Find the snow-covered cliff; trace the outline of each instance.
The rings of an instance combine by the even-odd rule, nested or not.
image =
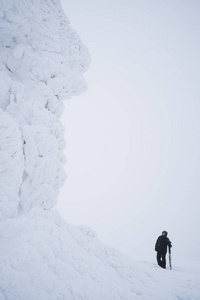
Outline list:
[[[1,0],[0,7],[0,162],[0,300],[129,300],[140,299],[144,300],[177,299],[176,294],[181,299],[189,299],[191,288],[190,283],[184,289],[181,282],[173,279],[167,282],[168,292],[164,294],[169,298],[162,298],[163,289],[157,289],[160,284],[160,270],[153,265],[137,264],[112,249],[104,246],[98,239],[93,231],[84,226],[76,227],[67,224],[53,208],[56,202],[58,192],[65,179],[63,168],[64,160],[63,151],[65,144],[63,136],[63,129],[59,119],[63,109],[63,100],[81,92],[85,89],[85,84],[82,74],[87,68],[90,60],[88,52],[77,35],[71,28],[58,0]],[[195,273],[192,289],[193,300],[196,299],[198,284]],[[154,268],[155,274],[152,273],[151,268]],[[177,286],[181,288],[177,294]]]
[[[65,145],[62,126],[59,119],[63,109],[63,100],[81,92],[85,89],[85,83],[81,73],[87,69],[89,62],[89,54],[77,35],[70,27],[67,19],[63,12],[59,1],[54,0],[42,1],[2,0],[0,10],[0,110],[0,142],[1,146],[0,151],[0,190],[1,196],[0,217],[4,218],[28,211],[35,206],[40,206],[46,209],[52,208],[55,204],[58,191],[64,180],[63,165],[64,161],[63,150]]]

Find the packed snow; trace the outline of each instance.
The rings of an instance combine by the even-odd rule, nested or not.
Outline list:
[[[62,125],[59,119],[64,108],[63,101],[84,91],[86,86],[83,75],[90,62],[90,55],[77,34],[70,26],[58,0],[34,1],[12,0],[2,0],[0,8],[0,113],[0,268],[0,300],[99,300],[132,300],[136,299],[147,300],[200,299],[199,283],[200,285],[199,265],[174,265],[173,270],[164,270],[158,267],[155,262],[142,262],[134,261],[101,243],[94,232],[86,226],[72,226],[65,221],[54,208],[59,190],[65,179],[63,168],[65,161],[63,152],[65,145]]]

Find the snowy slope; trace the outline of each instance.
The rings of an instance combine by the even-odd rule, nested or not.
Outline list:
[[[12,0],[2,0],[0,8],[0,134],[0,300],[99,300],[131,300],[137,299],[148,300],[173,299],[192,300],[199,299],[199,275],[194,267],[189,272],[177,268],[173,271],[160,269],[154,264],[142,262],[134,262],[113,249],[104,246],[98,239],[93,231],[86,227],[75,227],[67,224],[53,208],[55,204],[59,188],[63,183],[65,176],[63,172],[64,157],[63,152],[64,146],[63,129],[59,119],[63,109],[63,100],[81,92],[85,89],[85,84],[82,74],[87,68],[90,60],[88,52],[75,32],[71,29],[58,0],[36,0],[32,1]]]
[[[74,227],[68,224],[61,218],[57,212],[53,210],[49,212],[45,211],[40,208],[35,208],[27,214],[0,222],[0,236],[1,240],[0,249],[0,267],[1,273],[0,280],[1,294],[0,299],[15,300],[34,300],[38,299],[45,300],[79,300],[83,299],[88,300],[133,300],[175,300],[179,299],[184,300],[199,300],[199,289],[200,277],[198,267],[187,271],[182,268],[175,267],[171,272],[169,269],[163,270],[154,264],[145,262],[134,262],[119,253],[113,249],[105,247],[97,238],[92,230],[85,227]]]

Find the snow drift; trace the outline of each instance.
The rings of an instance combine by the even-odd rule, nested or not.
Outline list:
[[[71,28],[58,0],[36,0],[32,1],[14,0],[2,0],[0,10],[0,173],[0,300],[95,300],[102,299],[106,300],[159,299],[176,299],[177,294],[182,299],[190,299],[191,285],[189,281],[185,288],[177,281],[168,281],[171,287],[165,298],[161,297],[163,290],[157,289],[160,284],[160,270],[153,266],[134,263],[114,250],[104,246],[97,238],[93,231],[84,226],[76,227],[67,224],[54,209],[59,189],[65,178],[63,167],[65,160],[63,153],[65,145],[62,126],[59,119],[63,109],[63,100],[80,93],[86,88],[82,73],[86,70],[90,61],[88,51],[81,42],[78,36]],[[198,283],[194,276],[192,299],[196,299]],[[155,275],[149,270],[154,267]],[[177,293],[177,285],[181,289]]]

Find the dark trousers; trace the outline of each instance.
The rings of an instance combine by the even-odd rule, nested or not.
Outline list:
[[[166,268],[166,252],[157,252],[157,261],[159,266],[163,268]]]

